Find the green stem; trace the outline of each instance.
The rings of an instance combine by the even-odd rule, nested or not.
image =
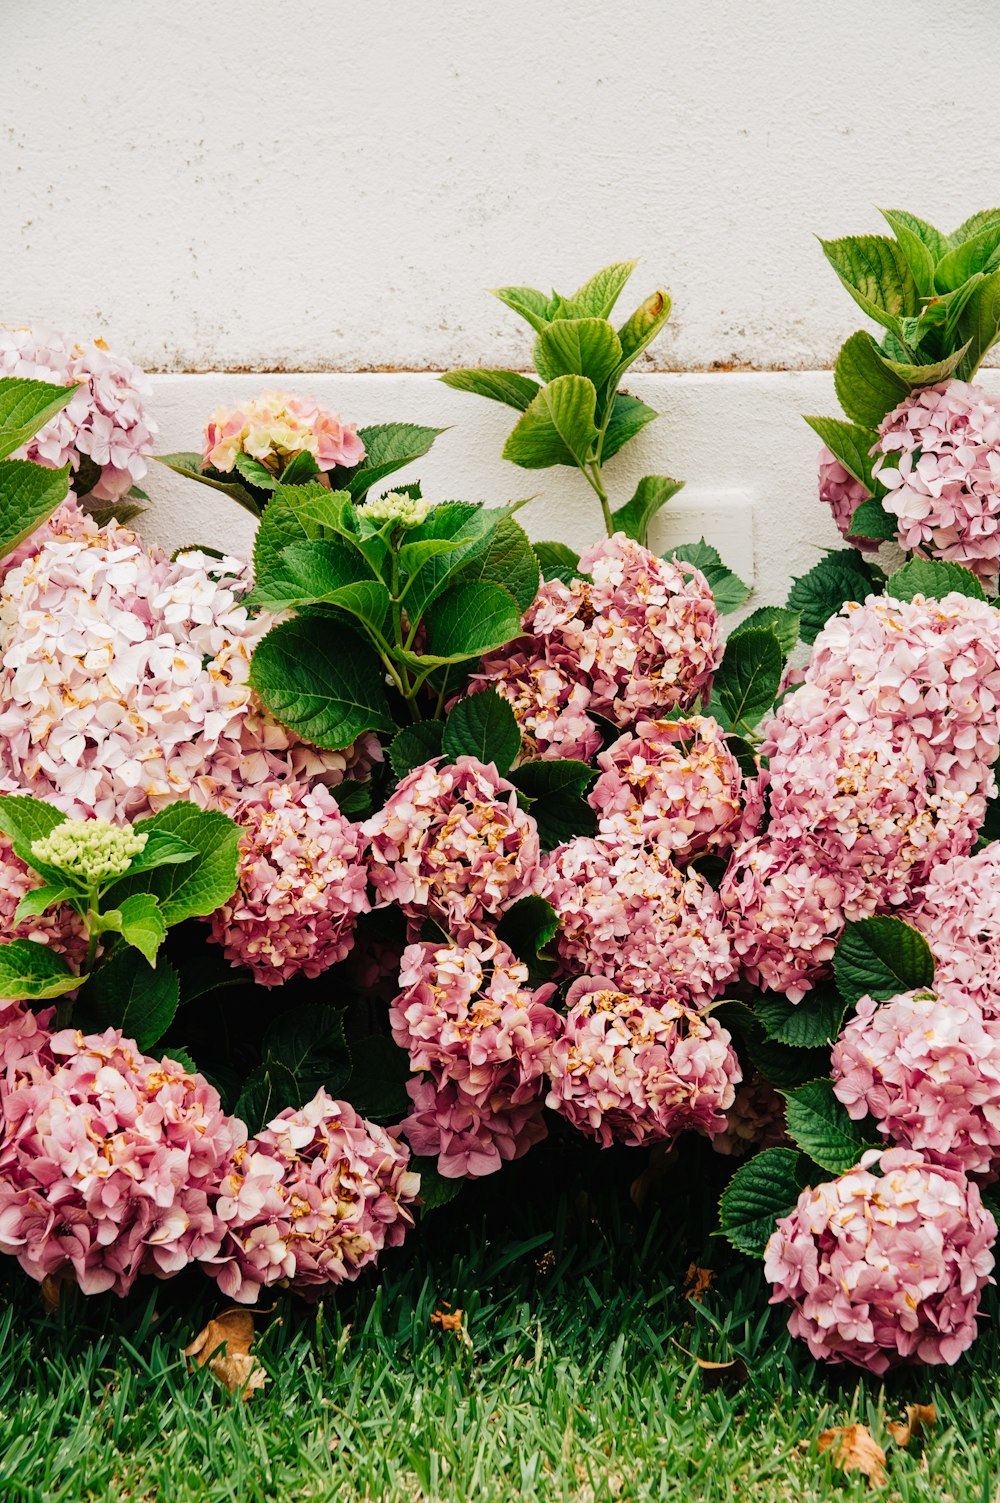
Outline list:
[[[89,975],[93,968],[99,940],[99,929],[96,923],[97,911],[91,907],[88,911],[86,918],[88,929],[88,946],[81,974],[85,976]],[[72,1018],[73,1001],[68,995],[57,999],[55,1023],[58,1030],[69,1026]]]
[[[585,466],[581,466],[582,473],[597,495],[600,502],[607,535],[611,537],[614,533],[615,529],[610,503],[603,481],[600,461],[596,459],[591,461]]]

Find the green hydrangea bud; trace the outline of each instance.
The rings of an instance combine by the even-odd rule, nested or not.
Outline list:
[[[148,840],[147,833],[136,833],[129,828],[116,826],[103,818],[81,821],[67,820],[55,827],[49,835],[32,841],[31,852],[38,861],[55,866],[68,876],[80,880],[88,886],[96,886],[123,874],[135,856],[143,850]]]
[[[394,522],[401,527],[409,529],[420,525],[427,517],[431,508],[429,502],[396,492],[389,492],[385,496],[369,500],[363,504],[360,510],[365,517],[377,523]]]

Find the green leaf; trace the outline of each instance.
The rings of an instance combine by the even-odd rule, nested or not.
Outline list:
[[[343,1010],[315,1002],[310,1002],[283,1013],[268,1026],[263,1039],[264,1066],[277,1063],[287,1068],[293,1075],[303,1101],[310,1100],[321,1087],[335,1098],[342,1094],[351,1076],[351,1056],[346,1040]]]
[[[727,730],[744,731],[756,725],[774,702],[779,689],[784,663],[784,658],[778,637],[771,628],[752,628],[735,632],[727,642],[722,663],[716,676],[712,702],[713,712]]]
[[[918,595],[937,600],[953,592],[982,601],[985,596],[980,582],[970,570],[950,561],[914,558],[889,577],[886,586],[886,593],[896,599],[910,602]]]
[[[852,1120],[843,1104],[835,1097],[832,1080],[822,1079],[808,1082],[786,1094],[786,1121],[788,1134],[800,1149],[821,1168],[837,1177],[856,1167],[864,1151],[860,1125]]]
[[[449,762],[455,762],[461,756],[472,756],[485,764],[494,763],[501,776],[505,776],[521,749],[521,732],[511,707],[495,690],[487,689],[471,695],[457,702],[445,721],[443,736],[443,751]]]
[[[875,587],[871,574],[859,566],[852,549],[850,559],[845,549],[825,556],[804,575],[794,578],[787,605],[801,615],[801,640],[811,645],[830,617],[837,613],[846,602],[863,600]]]
[[[366,730],[393,732],[394,726],[384,688],[382,666],[372,650],[348,630],[330,631],[320,635],[315,619],[297,618],[272,628],[257,646],[250,667],[250,685],[274,717],[304,740],[328,750],[340,750],[352,744]]]
[[[977,370],[981,362],[1000,336],[1000,267],[979,284],[968,301],[959,319],[960,334],[969,340],[969,348],[959,372],[961,379],[970,380]]]
[[[411,625],[418,621],[449,584],[465,576],[467,567],[486,552],[496,535],[503,515],[501,511],[467,503],[450,502],[434,507],[422,524],[408,533],[408,539],[400,554],[407,577],[401,598]],[[446,542],[447,548],[442,552],[431,546]]]
[[[154,969],[136,948],[117,948],[109,959],[92,977],[81,1000],[101,1030],[111,1027],[120,1029],[126,1037],[134,1039],[141,1050],[147,1051],[161,1038],[175,1015],[179,998],[179,983],[177,973],[164,959]]]
[[[64,959],[45,945],[31,940],[21,939],[0,945],[0,1000],[43,1000],[58,997],[76,989],[87,978],[74,975]]]
[[[586,464],[598,436],[595,420],[596,392],[592,382],[580,375],[561,375],[540,390],[509,435],[503,451],[503,457],[527,469],[545,468],[558,464]]]
[[[77,389],[77,385],[62,387],[44,381],[10,377],[0,379],[0,460],[4,459],[30,440],[45,424],[68,404]]]
[[[824,254],[851,295],[867,315],[890,330],[898,330],[900,319],[920,312],[920,293],[900,245],[887,236],[864,235],[819,242]]]
[[[516,902],[501,916],[495,927],[496,936],[510,947],[515,956],[534,972],[538,964],[554,958],[545,953],[561,927],[555,908],[547,899],[532,893]]]
[[[786,607],[766,606],[757,609],[740,624],[739,630],[768,629],[777,637],[782,650],[786,654],[790,653],[798,643],[800,620],[798,613]]]
[[[443,750],[443,722],[436,720],[418,722],[403,728],[389,745],[388,756],[393,771],[397,779],[402,779],[415,768],[441,755]]]
[[[357,533],[356,510],[347,491],[330,491],[317,483],[287,487],[279,485],[269,502],[258,527],[254,542],[254,572],[258,586],[276,565],[285,549],[294,544],[309,541],[343,539],[348,546],[358,550],[360,543]]]
[[[622,347],[612,326],[604,318],[579,318],[562,320],[548,325],[537,337],[534,349],[535,366],[546,382],[567,374],[576,374],[588,378],[597,390],[601,389],[619,366],[622,358]]]
[[[663,328],[669,318],[671,310],[671,299],[663,289],[658,289],[643,301],[618,332],[623,353],[622,360],[612,379],[615,384]]]
[[[356,821],[365,819],[372,813],[372,780],[343,779],[331,790],[339,810],[349,819]]]
[[[70,467],[51,469],[25,461],[8,459],[0,463],[0,559],[12,552],[53,513],[68,494]]]
[[[616,531],[621,531],[644,546],[647,542],[649,526],[656,515],[683,487],[684,482],[675,480],[667,476],[649,475],[640,479],[635,492],[629,501],[612,513]]]
[[[741,608],[750,597],[751,589],[740,577],[723,565],[709,565],[703,572],[712,592],[717,611],[721,614],[728,614]]]
[[[1000,209],[992,208],[976,212],[965,221],[954,231],[946,237],[947,247],[951,248],[959,245],[971,238],[1000,220]]]
[[[965,357],[972,343],[971,338],[957,350],[945,358],[929,364],[913,364],[890,359],[884,356],[880,357],[884,366],[911,388],[916,388],[936,384],[949,378],[957,369]]]
[[[360,1115],[369,1120],[384,1124],[397,1124],[409,1111],[411,1103],[405,1087],[411,1073],[408,1054],[394,1043],[392,1039],[381,1035],[372,1035],[352,1045],[353,1067],[348,1088],[351,1104]]]
[[[889,368],[870,335],[861,330],[850,337],[841,348],[835,366],[834,379],[837,396],[847,416],[864,427],[877,427],[889,411],[896,407],[909,393],[909,386]]]
[[[894,210],[880,210],[895,233],[900,249],[910,269],[919,293],[926,297],[932,296],[934,291],[934,270],[936,259],[943,253],[944,237],[935,232],[943,248],[936,255],[926,240],[908,220],[908,216]]]
[[[164,455],[153,456],[157,461],[176,473],[223,493],[257,518],[261,515],[260,503],[238,482],[219,479],[214,474],[202,472],[202,455],[194,451],[185,451]]]
[[[509,513],[501,509],[496,527],[485,548],[475,550],[469,562],[463,565],[460,577],[467,581],[482,579],[501,584],[513,594],[522,613],[526,612],[534,601],[540,584],[539,560],[524,530]]]
[[[319,474],[319,467],[312,454],[307,450],[302,450],[294,456],[281,472],[280,483],[285,486],[300,485],[313,482]]]
[[[602,445],[602,461],[608,461],[647,425],[659,416],[658,412],[636,398],[624,392],[616,392]]]
[[[180,865],[189,863],[197,857],[199,853],[196,847],[165,830],[154,830],[149,832],[145,847],[131,861],[127,870],[127,876],[133,876],[166,865]]]
[[[354,617],[376,634],[381,634],[391,607],[389,590],[379,579],[358,577],[365,566],[356,553],[340,541],[317,541],[294,544],[285,549],[272,570],[254,590],[246,602],[249,608],[263,607],[275,613],[316,605],[333,607]]]
[[[409,1166],[411,1172],[420,1173],[420,1202],[423,1215],[433,1212],[455,1199],[463,1187],[464,1181],[460,1178],[446,1178],[438,1170],[433,1160],[414,1156]]]
[[[695,543],[679,545],[670,549],[665,556],[681,564],[688,563],[703,573],[711,566],[722,566],[721,557],[717,549],[703,538]]]
[[[923,935],[899,918],[891,916],[879,916],[847,924],[836,948],[834,959],[834,973],[838,989],[848,1005],[867,995],[878,1001],[890,999],[904,992],[932,986],[935,972],[934,957]]]
[[[900,239],[901,246],[906,249],[904,241],[900,234],[900,227],[921,242],[929,251],[934,265],[947,252],[949,245],[948,237],[927,222],[908,212],[898,210],[880,210]]]
[[[604,319],[609,317],[619,297],[637,264],[636,260],[611,263],[595,274],[574,293],[571,301],[595,318]]]
[[[885,510],[881,502],[869,497],[858,505],[852,513],[850,527],[850,537],[886,541],[895,539],[898,525],[898,520]]]
[[[720,1206],[721,1231],[736,1249],[752,1257],[761,1257],[778,1220],[790,1214],[794,1209],[802,1189],[798,1176],[799,1155],[791,1149],[771,1148],[757,1154],[736,1172],[721,1197]]]
[[[121,908],[133,893],[150,891],[157,899],[168,928],[188,918],[208,916],[232,896],[236,888],[239,827],[226,815],[218,811],[206,811],[191,803],[179,802],[167,806],[150,818],[137,822],[132,828],[137,832],[163,832],[178,839],[195,850],[196,856],[186,863],[161,865],[154,870],[137,873],[132,869],[110,887],[107,894],[108,904]]]
[[[404,423],[395,423],[373,426],[358,430],[366,449],[365,459],[355,469],[342,471],[338,479],[341,488],[346,490],[358,501],[362,500],[370,488],[389,475],[424,456],[444,429]]]
[[[252,1135],[258,1133],[285,1109],[290,1107],[297,1110],[303,1103],[303,1098],[293,1074],[286,1066],[273,1059],[253,1070],[246,1079],[234,1109],[234,1116],[247,1124]]]
[[[533,545],[544,579],[557,578],[568,584],[575,578],[579,577],[580,556],[576,552],[563,543],[558,542],[544,541]]]
[[[779,994],[767,993],[756,1003],[756,1013],[769,1037],[780,1043],[796,1048],[815,1048],[830,1044],[838,1037],[842,1027],[846,1007],[844,1001],[832,987],[814,989],[799,1003],[795,1005]]]
[[[812,416],[806,416],[805,420],[824,444],[851,475],[871,493],[875,490],[870,452],[878,436],[876,430],[838,419]]]
[[[793,1089],[829,1069],[830,1053],[827,1046],[812,1049],[790,1047],[765,1037],[746,1039],[746,1052],[751,1064],[760,1072],[767,1081],[779,1090]]]
[[[278,482],[274,474],[258,459],[246,453],[240,452],[235,457],[234,464],[237,471],[245,481],[260,488],[271,491],[275,489]]]
[[[585,800],[596,774],[587,764],[573,759],[537,759],[523,764],[510,774],[510,780],[524,798],[531,801],[531,813],[536,822],[542,847],[548,851],[577,835],[592,835],[596,833],[597,823],[595,812]]]
[[[80,891],[77,887],[53,883],[46,883],[25,893],[18,903],[13,918],[13,923],[15,927],[26,919],[37,917],[45,913],[51,908],[71,899],[80,897]]]
[[[502,302],[529,323],[538,333],[548,324],[551,298],[534,288],[511,286],[493,289],[493,294]]]
[[[459,583],[448,589],[436,600],[425,618],[428,635],[428,654],[421,654],[425,663],[437,658],[442,664],[479,656],[501,646],[521,633],[521,614],[514,596],[501,586],[490,581]]]
[[[157,899],[152,893],[134,893],[123,900],[119,908],[120,917],[117,927],[126,943],[141,952],[151,968],[156,966],[156,955],[166,936],[166,925]]]
[[[935,289],[940,293],[955,291],[971,277],[980,272],[988,273],[997,268],[1000,251],[1000,219],[991,224],[954,247],[939,261],[935,270]]]
[[[28,795],[0,795],[0,831],[8,837],[14,845],[29,847],[34,841],[46,838],[59,825],[65,822],[66,816],[52,805]]]
[[[446,373],[438,378],[452,389],[473,393],[523,411],[527,408],[540,389],[539,383],[531,378],[516,371],[478,368],[461,368]]]

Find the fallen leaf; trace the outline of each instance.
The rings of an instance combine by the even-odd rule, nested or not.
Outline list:
[[[243,1308],[232,1307],[210,1320],[193,1342],[183,1349],[183,1355],[193,1359],[198,1367],[208,1365],[211,1372],[231,1393],[241,1389],[245,1400],[256,1390],[263,1388],[268,1379],[258,1359],[249,1352],[255,1335],[252,1313]]]
[[[703,1268],[693,1263],[688,1268],[685,1282],[684,1295],[689,1299],[699,1302],[710,1289],[714,1280],[715,1274],[714,1270]]]
[[[53,1275],[46,1275],[40,1285],[40,1297],[44,1312],[48,1316],[55,1316],[59,1311],[61,1305],[62,1291],[67,1281],[65,1274],[57,1273]]]
[[[449,1307],[444,1310],[439,1309],[432,1312],[431,1317],[431,1325],[439,1326],[442,1330],[461,1333],[463,1312],[461,1306],[453,1311]]]
[[[739,1357],[723,1362],[717,1362],[699,1357],[684,1347],[672,1337],[673,1344],[696,1364],[701,1374],[702,1386],[709,1391],[726,1384],[740,1385],[746,1381],[749,1374],[745,1361]]]
[[[934,1404],[910,1404],[905,1407],[905,1422],[887,1422],[886,1426],[896,1444],[902,1448],[907,1446],[911,1439],[920,1437],[937,1422],[936,1408]]]
[[[820,1453],[833,1449],[833,1460],[836,1467],[845,1473],[860,1472],[876,1485],[882,1485],[886,1480],[884,1466],[886,1459],[885,1453],[875,1440],[866,1426],[856,1423],[847,1426],[830,1428],[823,1431],[818,1438],[817,1445]]]

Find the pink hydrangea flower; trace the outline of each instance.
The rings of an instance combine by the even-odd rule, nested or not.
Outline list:
[[[551,1048],[551,1088],[546,1102],[604,1148],[617,1140],[631,1146],[670,1141],[690,1127],[710,1136],[723,1130],[741,1073],[727,1033],[712,1017],[695,1012],[671,996],[635,996],[618,989],[612,978],[588,975],[573,982],[566,997],[567,1013],[561,1033]]]
[[[396,904],[409,918],[433,917],[461,941],[487,917],[494,917],[532,889],[541,856],[536,821],[518,806],[514,786],[499,776],[494,765],[485,766],[472,757],[460,757],[454,765],[429,761],[402,779],[383,808],[363,826],[369,841],[370,877],[382,902]]]
[[[935,866],[905,917],[926,936],[936,960],[936,981],[939,986],[953,985],[981,1007],[989,1017],[1000,1017],[1000,842],[993,842],[971,855],[954,857]]]
[[[238,454],[246,454],[257,460],[275,475],[279,475],[293,457],[302,452],[311,454],[321,472],[327,472],[337,466],[352,467],[364,458],[365,448],[354,424],[346,423],[313,400],[279,392],[271,391],[231,409],[220,409],[209,418],[205,428],[203,448],[204,461],[217,470],[227,473],[233,470]]]
[[[348,1103],[334,1100],[322,1089],[301,1110],[286,1109],[235,1156],[220,1185],[214,1209],[226,1228],[223,1246],[206,1267],[227,1297],[249,1304],[256,1302],[261,1288],[282,1281],[307,1294],[354,1278],[386,1248],[398,1245],[413,1222],[411,1207],[419,1192],[419,1175],[408,1171],[409,1151],[380,1127],[361,1118]]]
[[[741,815],[742,773],[717,721],[710,717],[693,716],[682,720],[642,721],[597,757],[601,774],[588,799],[598,815],[600,833],[662,844],[678,863],[708,850],[720,851],[733,844]]]
[[[53,1067],[34,1070],[0,1086],[0,1250],[13,1255],[33,1279],[70,1272],[85,1293],[127,1293],[140,1271],[167,1278],[193,1260],[216,1255],[224,1231],[209,1202],[218,1175],[247,1134],[243,1124],[224,1116],[215,1089],[174,1061],[149,1059],[115,1029],[88,1037],[67,1029],[47,1040]]]
[[[64,336],[44,329],[0,329],[0,377],[18,377],[80,387],[67,405],[18,451],[16,456],[56,469],[69,462],[77,472],[83,456],[101,471],[89,494],[96,502],[116,502],[144,477],[158,427],[145,406],[152,389],[144,373],[124,357],[113,354],[100,339],[83,346],[70,343]]]
[[[898,519],[898,540],[908,550],[925,550],[971,569],[983,580],[995,583],[1000,562],[1000,402],[980,386],[955,379],[914,391],[883,420],[872,454],[876,457],[873,472],[887,490],[882,506]]]
[[[861,503],[870,498],[870,494],[866,487],[856,480],[827,447],[823,446],[819,451],[818,468],[819,498],[829,507],[835,524],[846,541],[861,551],[878,551],[879,541],[852,534],[851,525],[854,512]]]
[[[555,944],[566,971],[610,976],[621,989],[640,995],[675,995],[696,1006],[717,995],[736,972],[717,894],[696,872],[681,873],[663,846],[644,847],[606,834],[597,838],[577,837],[546,855],[539,890],[554,906],[561,925]]]
[[[484,658],[475,687],[491,685],[512,704],[531,749],[539,755],[589,757],[601,742],[594,714],[624,727],[679,707],[688,708],[710,693],[712,678],[722,653],[716,608],[706,579],[696,568],[685,572],[673,561],[660,559],[621,532],[592,546],[581,555],[580,568],[590,579],[576,579],[568,586],[557,580],[546,581],[524,619],[525,637]]]
[[[832,1066],[835,1093],[856,1121],[873,1114],[883,1135],[895,1143],[911,1148],[933,1162],[949,1164],[971,1174],[987,1174],[1000,1154],[1000,1022],[985,1019],[979,1007],[954,986],[938,985],[934,991],[910,991],[881,1004],[864,997],[833,1049]]]
[[[765,1275],[774,1288],[770,1303],[790,1303],[789,1331],[806,1342],[814,1358],[858,1366],[880,1375],[903,1361],[953,1364],[976,1337],[976,1310],[994,1264],[991,1249],[998,1233],[995,1219],[983,1206],[978,1188],[957,1170],[929,1164],[908,1148],[866,1152],[857,1169],[802,1193],[793,1212],[779,1221],[765,1251]]]
[[[41,1078],[52,1072],[53,1060],[50,1045],[52,1035],[50,1025],[55,1015],[54,1007],[35,1012],[24,1002],[0,1002],[0,1143],[3,1137],[3,1104],[5,1097],[25,1078]]]
[[[360,828],[344,817],[324,785],[264,784],[232,812],[241,827],[237,892],[211,916],[211,934],[233,964],[249,967],[259,985],[274,986],[300,973],[313,978],[345,958],[352,947],[357,916],[370,910]]]
[[[418,1157],[436,1157],[438,1172],[445,1178],[473,1178],[486,1176],[498,1170],[502,1164],[520,1157],[548,1134],[542,1111],[543,1098],[540,1094],[514,1106],[509,1092],[502,1088],[479,1105],[450,1079],[439,1084],[427,1075],[410,1078],[406,1087],[413,1108],[398,1128]]]

